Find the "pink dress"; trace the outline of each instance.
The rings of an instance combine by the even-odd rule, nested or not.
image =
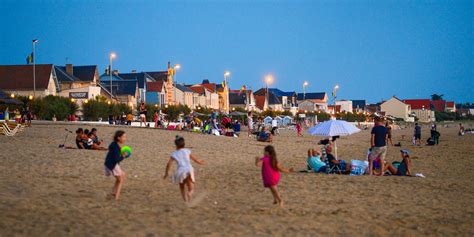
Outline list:
[[[262,162],[262,176],[264,187],[268,188],[268,187],[277,185],[278,184],[280,179],[280,172],[272,168],[271,164],[270,157],[265,156],[261,158]]]

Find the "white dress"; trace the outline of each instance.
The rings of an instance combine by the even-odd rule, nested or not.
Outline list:
[[[172,177],[173,182],[178,183],[183,183],[184,181],[188,176],[188,174],[193,182],[195,181],[193,166],[192,168],[190,157],[191,152],[189,149],[183,148],[178,150],[177,150],[172,153],[171,156],[177,163],[177,167]]]

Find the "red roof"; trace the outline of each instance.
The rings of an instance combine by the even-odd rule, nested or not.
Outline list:
[[[205,87],[204,87],[200,85],[195,85],[188,88],[192,90],[192,91],[201,95],[205,93]]]
[[[265,96],[263,95],[255,95],[256,105],[259,109],[263,110],[265,105]]]
[[[424,109],[422,108],[429,110],[430,108],[430,100],[428,99],[410,99],[406,100],[403,100],[403,102],[410,105],[411,107],[411,109]]]
[[[444,100],[434,100],[430,102],[432,103],[431,104],[435,111],[445,111],[446,105],[446,101]]]
[[[163,83],[164,85],[163,81],[157,81],[155,82],[147,82],[146,87],[147,85],[147,91],[154,92],[162,92],[163,88]]]
[[[454,108],[455,107],[455,103],[453,101],[450,101],[446,102],[446,107],[450,108]]]
[[[33,90],[33,65],[0,65],[0,88],[6,90]],[[43,90],[47,88],[49,83],[53,68],[53,64],[36,64],[35,67],[35,73],[36,89],[39,90],[39,89]]]
[[[206,84],[200,84],[205,87],[210,91],[213,93],[216,91],[216,84],[214,83],[210,83]]]

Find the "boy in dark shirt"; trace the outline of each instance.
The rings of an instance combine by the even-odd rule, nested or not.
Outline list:
[[[417,123],[416,122],[414,131],[415,143],[417,145],[421,145],[421,126]]]
[[[384,170],[384,160],[386,155],[387,149],[386,144],[388,137],[387,129],[383,124],[383,122],[381,118],[376,117],[375,120],[375,125],[372,130],[371,133],[371,147],[372,149],[370,154],[369,165],[369,175],[373,175],[373,162],[375,158],[379,157],[381,166],[381,170]]]

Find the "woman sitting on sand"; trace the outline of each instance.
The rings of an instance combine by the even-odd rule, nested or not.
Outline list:
[[[307,161],[308,169],[314,172],[319,172],[323,173],[326,172],[326,165],[324,161],[323,162],[321,154],[320,152],[313,149],[309,149],[308,152]]]
[[[272,142],[272,136],[273,138],[272,134],[265,131],[265,127],[263,125],[262,131],[258,134],[257,139],[257,141],[264,142]]]
[[[107,148],[99,146],[98,144],[94,142],[95,138],[96,138],[92,131],[87,134],[87,138],[86,147],[90,147],[85,149],[98,150],[107,150]]]
[[[401,162],[397,162],[385,164],[384,172],[382,173],[378,172],[378,174],[376,171],[376,175],[380,175],[385,174],[385,172],[389,171],[391,175],[404,176],[411,176],[411,172],[410,170],[411,166],[410,155],[408,151],[404,149],[402,149],[401,151],[400,149],[402,160]]]

